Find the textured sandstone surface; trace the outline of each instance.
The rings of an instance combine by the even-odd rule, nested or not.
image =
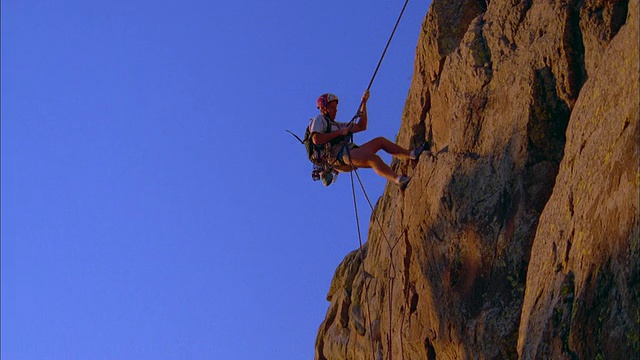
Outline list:
[[[423,24],[416,54],[414,74],[397,142],[408,147],[429,139],[438,152],[436,157],[423,156],[419,162],[394,162],[394,166],[414,176],[405,192],[390,184],[376,205],[365,253],[351,252],[337,269],[327,297],[330,303],[316,340],[316,359],[540,359],[636,358],[639,352],[640,252],[638,222],[638,0],[531,1],[505,0],[479,1],[457,0],[434,0]]]
[[[564,156],[553,193],[541,217],[532,251],[521,323],[518,348],[524,358],[552,357],[558,359],[598,357],[617,359],[629,358],[633,351],[638,355],[639,263],[640,248],[638,242],[638,189],[639,183],[638,160],[638,1],[631,2],[629,21],[601,54],[601,64],[583,87],[570,119]]]

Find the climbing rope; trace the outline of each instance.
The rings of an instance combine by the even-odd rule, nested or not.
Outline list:
[[[372,77],[366,90],[370,90],[376,76],[390,44],[399,24],[406,8],[409,0],[406,0],[400,13],[393,29],[389,38],[387,42],[384,50],[379,61]]]
[[[376,77],[380,67],[396,31],[408,4],[409,0],[406,0],[398,17],[384,49],[369,83],[366,89],[368,91],[371,87]],[[357,112],[354,116],[350,121],[349,124],[359,117],[361,108],[365,100],[362,100],[358,108],[357,107]]]
[[[388,303],[389,321],[389,333],[387,337],[387,346],[388,360],[393,360],[392,343],[392,326],[393,300],[392,291],[393,291],[396,269],[393,259],[393,255],[395,248],[398,244],[400,238],[395,239],[393,246],[388,238],[376,213],[372,203],[356,168],[352,162],[349,147],[345,147],[351,168],[350,175],[352,192],[359,243],[359,251],[362,269],[363,269],[363,280],[365,293],[364,297],[366,304],[366,308],[367,312],[365,320],[365,324],[368,333],[374,359],[376,358],[371,323],[371,315],[368,299],[368,283],[365,278],[366,271],[364,269],[364,258],[361,232],[354,180],[354,172],[355,174],[366,200],[371,210],[374,221],[377,224],[389,250],[389,260],[390,266]],[[404,359],[402,335],[400,335],[400,343],[402,355]]]
[[[360,224],[359,219],[358,209],[356,195],[355,186],[353,178],[353,172],[354,171],[350,172],[351,184],[355,214],[357,229],[359,244],[359,252],[361,264],[363,271],[363,275],[362,275],[364,286],[365,295],[364,295],[366,306],[365,323],[366,331],[369,337],[369,341],[371,346],[372,355],[375,360],[376,358],[375,353],[376,355],[375,348],[373,339],[372,328],[370,318],[370,313],[371,315],[368,299],[368,292],[369,288],[364,269],[364,259],[362,237]],[[347,148],[347,154],[349,151]],[[350,154],[349,157],[350,160]]]
[[[363,269],[363,279],[365,294],[364,296],[366,304],[367,313],[365,317],[365,325],[369,334],[369,338],[371,346],[372,356],[376,360],[376,353],[373,339],[368,296],[368,283],[365,277],[364,264],[364,258],[361,231],[357,203],[354,178],[353,174],[355,174],[365,197],[370,207],[375,220],[379,227],[382,235],[389,249],[389,258],[390,262],[389,295],[388,309],[389,313],[389,332],[387,339],[388,360],[392,360],[392,342],[391,338],[392,326],[392,309],[393,305],[392,294],[396,270],[393,260],[393,253],[399,239],[392,245],[385,233],[381,223],[376,214],[373,206],[355,166],[354,167],[352,162],[349,147],[346,145],[347,154],[351,169],[350,173],[352,193],[355,213],[358,237],[359,241],[359,251],[362,269]],[[405,0],[404,4],[375,69],[375,70],[365,91],[369,91],[376,77],[388,49],[408,4],[409,0]],[[356,113],[346,126],[350,126],[356,119],[360,117],[360,111],[364,103],[363,98],[357,109]],[[403,349],[402,337],[400,335],[401,347]],[[349,136],[353,136],[350,132]]]

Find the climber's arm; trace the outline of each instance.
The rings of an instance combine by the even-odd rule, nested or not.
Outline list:
[[[338,130],[327,133],[321,133],[317,132],[312,134],[312,140],[315,145],[321,145],[326,143],[340,136],[345,136],[349,132],[349,128],[345,128]]]
[[[366,105],[370,95],[369,90],[366,90],[362,97],[362,101],[361,106],[359,110],[359,118],[358,122],[353,125],[350,132],[355,133],[360,132],[366,130],[368,121],[367,113],[367,109]]]

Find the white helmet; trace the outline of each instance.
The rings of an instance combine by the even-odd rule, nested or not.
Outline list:
[[[320,109],[324,108],[332,101],[339,101],[338,97],[334,94],[330,93],[327,93],[323,94],[317,99],[316,104],[317,108]]]

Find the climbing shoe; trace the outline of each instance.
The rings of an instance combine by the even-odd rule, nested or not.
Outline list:
[[[418,147],[410,151],[410,155],[412,159],[417,160],[418,160],[421,154],[426,151],[429,155],[431,152],[431,147],[429,142],[425,142],[425,143]]]
[[[402,175],[400,176],[399,176],[397,180],[397,184],[400,186],[401,190],[404,190],[407,186],[410,180],[410,178],[406,176]]]

